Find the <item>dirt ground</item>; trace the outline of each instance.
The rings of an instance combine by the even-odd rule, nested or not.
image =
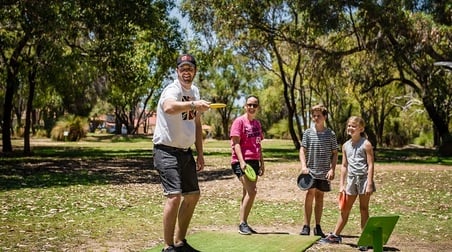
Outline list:
[[[270,200],[274,199],[280,202],[298,200],[302,203],[304,195],[297,187],[287,182],[299,171],[299,167],[295,164],[287,166],[287,164],[281,165],[281,169],[276,169],[277,164],[271,164],[267,169],[267,173],[263,176],[259,178],[258,187],[258,195],[256,201],[261,199]],[[427,242],[420,239],[414,242],[406,237],[393,233],[388,242],[384,247],[384,251],[415,251],[419,252],[442,251],[452,251],[452,242],[448,241],[433,243]],[[358,227],[355,235],[351,235],[343,234],[343,243],[327,245],[321,244],[315,244],[307,250],[308,252],[323,251],[358,251],[357,244],[360,232]],[[238,182],[235,178],[212,181],[201,182],[203,195],[215,194],[222,191],[232,190],[230,188],[236,187]],[[386,170],[424,170],[437,171],[450,170],[451,167],[436,165],[424,165],[382,164],[378,164],[379,171]],[[298,222],[296,225],[285,225],[284,229],[290,233],[299,234],[301,227]],[[261,232],[273,232],[277,227],[270,227],[254,225],[252,227]],[[335,201],[336,193],[327,193],[325,196],[325,201]],[[335,183],[338,183],[336,177],[333,188],[338,186]],[[324,230],[325,233],[332,230]],[[223,229],[228,227],[220,227]],[[367,250],[372,252],[372,249]]]

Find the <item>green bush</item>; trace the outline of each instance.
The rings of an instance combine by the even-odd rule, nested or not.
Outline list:
[[[87,120],[78,116],[69,115],[59,119],[56,124],[53,128],[51,132],[51,139],[57,141],[78,141],[82,138],[86,136],[88,129],[88,124]]]
[[[290,139],[290,136],[288,128],[288,121],[285,119],[283,119],[276,123],[272,125],[272,126],[267,132],[269,138],[282,139]]]
[[[426,147],[433,147],[433,133],[431,132],[427,133],[423,132],[422,131],[418,137],[414,139],[414,144]]]

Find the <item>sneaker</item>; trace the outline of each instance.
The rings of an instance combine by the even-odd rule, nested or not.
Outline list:
[[[308,225],[304,225],[300,233],[300,235],[309,235],[310,233],[310,227]]]
[[[186,252],[200,252],[200,251],[196,249],[189,245],[186,239],[184,239],[182,240],[182,244],[181,246],[177,246],[175,251]]]
[[[175,247],[174,246],[170,246],[165,249],[164,247],[162,250],[162,252],[176,252],[177,251]]]
[[[250,230],[252,234],[256,234],[259,232],[256,231],[248,225],[248,227]]]
[[[313,231],[314,231],[314,235],[317,236],[321,236],[321,238],[325,238],[326,237],[324,233],[323,233],[320,225],[316,225],[316,226]]]
[[[319,242],[320,243],[330,243],[335,244],[335,243],[337,244],[342,243],[342,237],[340,235],[336,235],[331,233],[329,235],[324,238],[320,239]]]
[[[249,235],[253,233],[251,229],[250,228],[247,223],[244,222],[239,225],[239,230],[238,232],[243,235]]]
[[[368,247],[366,246],[360,246],[358,247],[359,251],[368,251]]]

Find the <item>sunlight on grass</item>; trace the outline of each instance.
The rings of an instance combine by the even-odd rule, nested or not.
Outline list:
[[[140,250],[161,244],[162,230],[162,209],[164,202],[156,171],[152,169],[152,143],[150,138],[119,138],[115,140],[104,136],[76,143],[35,140],[32,145],[35,155],[30,157],[0,157],[0,204],[1,218],[0,235],[2,239],[0,251],[59,251],[68,250],[73,251],[99,249]],[[448,168],[437,170],[429,169],[429,165],[421,162],[416,169],[378,170],[378,163],[375,177],[377,189],[371,200],[371,215],[401,215],[394,233],[406,239],[415,240],[422,236],[423,241],[432,243],[447,240],[451,226],[452,170]],[[298,165],[298,154],[290,141],[276,140],[265,140],[263,144],[266,163],[266,175],[260,179],[258,196],[249,219],[252,224],[264,227],[273,227],[276,231],[300,230],[303,218],[303,193],[297,189],[294,183]],[[236,230],[241,192],[240,184],[230,170],[230,152],[229,141],[207,140],[205,144],[206,169],[199,174],[202,196],[193,218],[192,226],[195,231],[215,227]],[[333,230],[338,214],[335,191],[339,185],[336,179],[333,183],[333,193],[326,193],[322,223],[325,233]],[[359,210],[356,203],[343,234],[358,234],[360,225]],[[291,185],[297,190],[290,192],[271,186],[277,181]],[[397,157],[396,151],[386,155]],[[19,143],[15,148],[21,148]]]

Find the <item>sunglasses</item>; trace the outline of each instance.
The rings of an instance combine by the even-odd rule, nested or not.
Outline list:
[[[184,68],[178,68],[180,72],[183,72],[181,73],[186,72],[193,72],[194,70],[194,68],[192,67],[188,67]]]
[[[259,106],[259,104],[246,104],[247,107],[252,108],[258,108]]]

